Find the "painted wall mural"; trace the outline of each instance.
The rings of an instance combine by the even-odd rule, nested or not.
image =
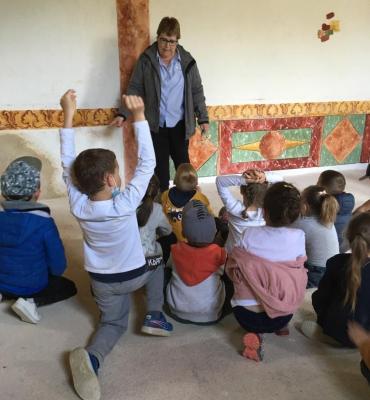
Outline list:
[[[370,115],[362,114],[353,114],[349,115],[331,115],[311,117],[268,118],[250,119],[238,119],[211,121],[211,140],[203,140],[199,131],[190,140],[190,159],[200,176],[212,176],[221,174],[242,173],[245,169],[253,167],[271,170],[277,169],[300,168],[322,166],[330,166],[362,162],[368,162],[370,155]]]

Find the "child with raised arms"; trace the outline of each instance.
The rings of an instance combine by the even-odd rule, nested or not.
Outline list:
[[[98,400],[100,396],[100,386],[97,376],[105,358],[127,329],[130,304],[130,294],[142,286],[146,286],[147,300],[147,313],[145,317],[142,330],[153,335],[168,336],[172,330],[172,325],[167,322],[161,311],[163,303],[163,269],[148,270],[140,239],[136,210],[145,194],[155,166],[155,157],[148,124],[144,115],[144,107],[142,99],[136,96],[123,96],[126,107],[133,113],[135,135],[138,143],[138,163],[133,177],[122,192],[120,191],[121,181],[118,164],[114,152],[104,149],[88,149],[75,156],[73,121],[73,116],[76,110],[76,93],[72,90],[68,90],[61,99],[61,103],[64,113],[64,128],[60,130],[61,152],[63,175],[67,188],[71,211],[78,221],[83,232],[84,258],[85,269],[89,272],[93,295],[100,310],[100,322],[87,347],[74,349],[70,354],[70,363],[74,386],[80,397],[85,400]]]

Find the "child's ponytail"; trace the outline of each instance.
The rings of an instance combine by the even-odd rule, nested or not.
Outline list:
[[[321,210],[320,214],[319,219],[322,224],[326,226],[333,224],[335,222],[337,213],[338,213],[339,209],[338,203],[334,196],[325,193],[325,194],[320,195],[321,205]]]
[[[361,284],[361,277],[362,269],[365,265],[370,249],[370,213],[366,212],[355,216],[350,222],[346,234],[348,240],[352,251],[350,265],[347,271],[346,292],[344,302],[345,305],[349,305],[353,313],[354,312],[357,298],[357,292]]]
[[[159,191],[159,181],[157,177],[153,175],[150,181],[145,195],[140,206],[137,209],[137,216],[138,226],[141,227],[145,226],[153,210],[153,204],[156,197]]]
[[[305,215],[313,215],[317,216],[321,224],[327,226],[331,225],[335,222],[336,216],[339,210],[339,206],[337,201],[334,196],[327,193],[323,187],[314,185],[308,187],[303,191],[302,195],[302,199],[303,203],[306,207]]]
[[[247,207],[242,212],[242,218],[247,219],[248,217],[247,211],[248,207],[252,206],[252,205],[258,208],[262,208],[265,195],[268,187],[268,182],[262,183],[248,183],[250,184],[240,186],[240,193],[242,193],[244,206]]]

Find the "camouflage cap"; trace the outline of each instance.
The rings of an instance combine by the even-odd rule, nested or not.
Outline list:
[[[2,195],[6,198],[12,196],[26,197],[31,196],[40,188],[40,173],[42,165],[41,161],[37,158],[29,156],[24,157],[21,157],[11,162],[1,177],[1,189]]]

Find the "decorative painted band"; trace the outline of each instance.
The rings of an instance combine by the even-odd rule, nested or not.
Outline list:
[[[0,130],[36,129],[44,129],[61,127],[63,122],[63,114],[61,110],[0,110]],[[95,126],[108,125],[117,113],[117,108],[100,108],[98,109],[78,109],[74,118],[74,126],[82,127],[85,126]]]
[[[213,106],[208,106],[209,116],[211,120],[246,119],[273,118],[296,117],[326,116],[333,115],[366,114],[370,113],[370,100],[364,101],[351,101],[329,102],[301,103],[264,104],[229,105]]]
[[[370,101],[343,101],[341,102],[294,103],[274,104],[219,105],[220,106],[209,106],[208,109],[210,119],[216,121],[223,120],[273,118],[296,117],[324,116],[335,115],[370,114]],[[60,127],[62,123],[62,110],[0,110],[0,130],[25,129],[40,129]],[[110,123],[117,111],[117,108],[101,108],[97,109],[78,109],[75,118],[75,126],[93,126],[106,125]]]

